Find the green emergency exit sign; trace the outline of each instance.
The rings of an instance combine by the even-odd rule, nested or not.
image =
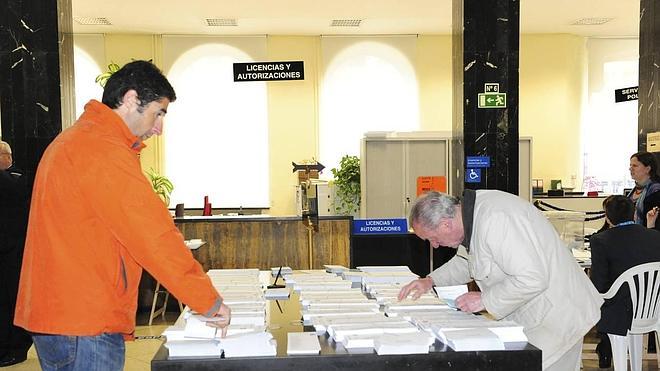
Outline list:
[[[478,93],[478,108],[506,108],[506,93]]]

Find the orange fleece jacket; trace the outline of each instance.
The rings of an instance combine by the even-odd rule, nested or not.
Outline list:
[[[175,296],[194,310],[209,315],[216,314],[222,300],[201,267],[187,248],[166,207],[152,189],[141,169],[138,154],[144,146],[116,113],[102,103],[92,100],[85,107],[85,111],[75,125],[61,133],[48,147],[39,163],[34,186],[14,324],[36,333],[89,336],[105,333],[121,333],[129,337],[134,333],[138,288],[143,266]]]

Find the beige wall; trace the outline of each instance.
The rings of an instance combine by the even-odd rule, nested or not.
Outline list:
[[[269,213],[273,215],[295,215],[295,187],[298,179],[292,172],[292,161],[299,163],[303,160],[318,158],[318,101],[320,38],[300,36],[269,36],[267,40],[268,60],[303,60],[305,77],[303,81],[268,82],[269,141],[270,167],[270,190],[271,208]]]
[[[582,164],[580,131],[582,110],[586,92],[586,38],[569,35],[525,35],[521,37],[520,54],[520,99],[519,128],[520,136],[533,136],[532,177],[543,179],[545,187],[549,188],[551,179],[560,179],[565,187],[569,187],[573,175],[579,183],[582,178]],[[576,185],[579,190],[580,184]]]
[[[586,40],[580,36],[558,35],[524,35],[520,38],[520,136],[533,136],[533,178],[542,178],[548,186],[551,179],[563,179],[565,187],[573,175],[580,180],[582,166],[580,142],[580,122],[585,91],[586,67]],[[269,141],[270,149],[270,188],[271,208],[269,213],[273,215],[295,215],[295,192],[296,178],[291,171],[291,162],[318,158],[318,97],[320,73],[320,36],[267,36],[267,59],[272,60],[303,60],[305,64],[305,81],[268,82]],[[420,130],[451,131],[452,97],[451,37],[444,35],[420,35],[417,39],[416,69],[420,92]],[[105,35],[105,48],[106,64],[112,62],[122,64],[134,59],[152,59],[159,65],[162,53],[160,35]],[[162,145],[159,139],[150,139],[142,156],[143,167],[160,170]]]
[[[451,35],[434,35],[430,36],[420,35],[417,42],[417,70],[419,87],[420,113],[420,130],[427,131],[452,131],[452,58]]]
[[[102,69],[105,71],[108,64],[114,62],[121,66],[133,60],[152,60],[155,64],[160,66],[161,49],[160,46],[161,40],[160,36],[156,35],[118,34],[106,34],[104,38],[105,42],[105,50],[106,62]],[[143,169],[146,171],[152,168],[160,173],[162,162],[162,138],[154,136],[145,142],[147,147],[142,151],[140,157]]]

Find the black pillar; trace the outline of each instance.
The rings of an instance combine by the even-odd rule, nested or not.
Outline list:
[[[519,0],[499,0],[485,2],[481,0],[453,0],[453,35],[452,40],[454,97],[453,102],[453,130],[454,142],[452,148],[453,168],[459,170],[452,173],[454,194],[460,194],[464,188],[475,189],[497,189],[518,194],[518,145],[519,35]],[[490,167],[484,168],[473,167],[474,173],[481,171],[481,181],[474,183],[466,182],[467,156],[488,156],[490,161]],[[502,94],[506,94],[504,107]]]
[[[11,145],[16,165],[25,171],[31,186],[37,165],[46,147],[62,129],[62,89],[71,88],[73,79],[71,0],[48,1],[44,0],[0,0],[0,73],[0,91],[1,129],[2,139]],[[73,102],[71,95],[67,94],[65,101]],[[65,107],[65,112],[70,112],[69,107]],[[64,66],[60,60],[66,61]]]
[[[656,0],[640,0],[639,63],[638,117],[638,149],[645,152],[647,143],[647,133],[660,132],[660,33],[660,2]]]

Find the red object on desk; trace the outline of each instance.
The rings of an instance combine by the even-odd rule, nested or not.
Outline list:
[[[208,198],[208,196],[204,196],[204,206],[202,215],[205,216],[210,216],[212,215],[211,208],[211,203],[209,203]]]

